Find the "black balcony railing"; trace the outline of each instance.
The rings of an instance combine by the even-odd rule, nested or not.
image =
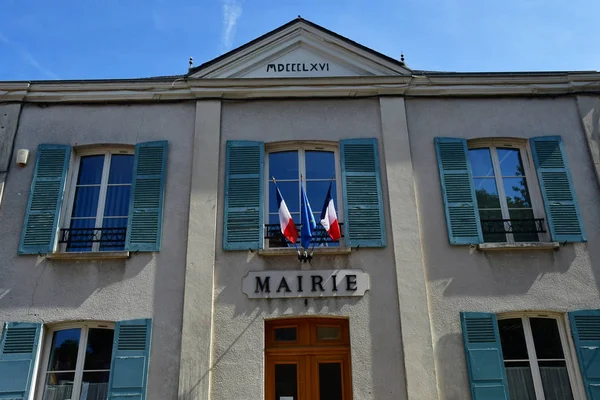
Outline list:
[[[509,233],[516,234],[522,234],[545,233],[546,231],[543,217],[535,219],[482,219],[481,222],[482,232],[485,234],[505,234]]]
[[[287,247],[292,246],[282,234],[280,224],[265,224],[265,234],[264,238],[269,240],[269,247]],[[339,246],[339,242],[334,242],[329,236],[327,232],[320,224],[313,233],[313,236],[311,242],[311,247],[314,243],[315,247],[324,246]],[[296,227],[299,233],[301,232],[301,224],[296,224]],[[341,234],[343,237],[343,224],[339,223]]]
[[[61,229],[59,239],[59,243],[66,243],[69,250],[86,249],[90,249],[94,243],[100,243],[100,247],[109,250],[113,250],[124,246],[127,229],[126,227],[117,227],[115,228],[75,228]]]

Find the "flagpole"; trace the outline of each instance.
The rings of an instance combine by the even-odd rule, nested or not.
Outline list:
[[[294,245],[296,249],[298,255],[300,258],[300,250],[299,250],[296,242],[294,242]],[[273,175],[272,178],[272,180],[275,185],[277,191],[278,189],[279,191],[276,181],[276,180]],[[284,239],[288,240],[284,235]],[[283,235],[283,232],[282,233]]]

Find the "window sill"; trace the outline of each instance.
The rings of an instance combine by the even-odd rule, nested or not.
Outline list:
[[[523,250],[557,250],[561,245],[557,242],[524,242],[522,243],[484,243],[477,245],[478,250],[483,251],[500,251]]]
[[[270,248],[266,249],[262,249],[258,250],[258,254],[262,256],[297,256],[297,252],[295,248]],[[314,255],[348,255],[351,251],[351,247],[330,247],[326,248],[314,248]]]
[[[114,251],[112,252],[104,251],[102,252],[59,252],[48,254],[46,257],[51,260],[95,260],[118,259],[126,259],[130,257],[130,251]]]

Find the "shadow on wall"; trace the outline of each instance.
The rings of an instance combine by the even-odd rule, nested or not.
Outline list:
[[[443,335],[435,345],[435,359],[438,360],[436,367],[438,382],[438,387],[444,388],[443,397],[446,400],[462,400],[470,398],[469,389],[469,384],[463,344],[461,334],[455,333]],[[454,360],[454,362],[438,362],[441,360]]]
[[[575,259],[575,250],[573,245],[562,246],[559,251],[537,251],[483,252],[473,249],[468,256],[469,249],[465,247],[457,248],[455,252],[459,252],[463,262],[451,262],[452,258],[448,258],[441,254],[430,255],[430,263],[439,266],[430,273],[430,278],[447,282],[444,291],[444,296],[486,296],[514,295],[527,293],[535,282],[542,278],[547,274],[556,273],[566,273]]]
[[[34,256],[15,256],[12,268],[4,270],[10,275],[2,278],[2,288],[6,290],[6,295],[0,298],[0,308],[78,308],[91,296],[100,292],[105,288],[116,283],[125,281],[138,275],[152,259],[152,254],[138,254],[127,260],[69,261],[51,261],[44,257]]]

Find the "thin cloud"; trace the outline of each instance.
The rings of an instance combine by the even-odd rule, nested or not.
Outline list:
[[[232,48],[233,40],[235,33],[237,21],[242,16],[242,5],[240,0],[223,0],[223,24],[221,40],[221,48],[224,52],[229,50]]]
[[[28,64],[36,69],[43,74],[51,79],[58,80],[59,78],[56,74],[41,65],[37,60],[26,48],[15,42],[10,39],[6,36],[0,32],[0,41],[10,47],[17,51],[20,55]]]

